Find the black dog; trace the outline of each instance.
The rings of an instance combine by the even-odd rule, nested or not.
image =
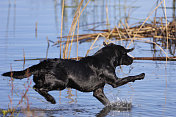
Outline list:
[[[143,73],[139,75],[126,77],[127,78],[118,78],[115,73],[115,70],[117,66],[122,65],[128,65],[132,64],[133,60],[132,58],[127,55],[127,53],[132,51],[134,49],[126,49],[123,47],[119,45],[111,44],[113,43],[106,45],[104,42],[104,47],[95,53],[93,56],[89,56],[85,57],[78,61],[69,59],[51,59],[45,60],[36,65],[34,65],[22,71],[13,71],[2,74],[3,76],[7,76],[16,78],[17,79],[21,79],[26,78],[32,75],[33,75],[33,82],[34,80],[35,84],[33,87],[39,94],[45,97],[45,99],[53,104],[57,103],[56,102],[55,99],[47,92],[54,90],[62,90],[66,88],[73,88],[78,90],[82,92],[92,92],[93,90],[93,96],[95,96],[101,103],[105,105],[105,106],[110,104],[109,100],[107,98],[104,94],[103,89],[106,83],[110,85],[114,88],[125,84],[129,82],[133,82],[136,80],[140,80],[144,78],[145,74]]]

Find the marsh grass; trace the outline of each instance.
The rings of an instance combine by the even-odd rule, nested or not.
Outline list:
[[[74,37],[78,37],[78,40],[79,41],[85,40],[87,41],[94,40],[101,35],[103,37],[108,38],[106,39],[114,38],[118,40],[131,40],[131,39],[135,40],[134,37],[139,38],[154,38],[163,39],[167,39],[167,35],[168,33],[168,39],[172,39],[174,40],[176,39],[175,34],[176,29],[175,26],[176,26],[175,21],[171,22],[167,25],[167,29],[166,27],[164,23],[162,21],[162,18],[159,18],[161,21],[160,23],[159,21],[154,23],[154,22],[144,24],[144,25],[139,24],[135,26],[131,27],[127,29],[126,27],[122,28],[119,28],[115,27],[111,30],[107,29],[99,30],[92,30],[95,31],[100,31],[100,33],[84,34],[78,35],[74,35]],[[75,39],[71,42],[76,42],[77,40],[77,39]],[[64,38],[68,37],[69,36],[64,36]],[[167,34],[166,31],[166,29],[167,30]],[[143,28],[140,27],[142,26]]]
[[[162,22],[164,20],[161,18],[155,18],[159,20],[152,22],[143,24],[139,23],[139,24],[128,28],[123,25],[124,26],[123,28],[119,28],[115,27],[111,30],[107,29],[101,30],[95,30],[93,31],[98,31],[101,33],[84,34],[71,36],[76,38],[71,41],[73,42],[77,42],[78,44],[78,40],[80,42],[92,41],[93,40],[91,47],[87,50],[86,57],[90,51],[97,40],[101,37],[104,37],[100,39],[103,39],[108,42],[125,41],[132,41],[128,44],[130,44],[134,41],[141,41],[146,43],[150,43],[154,44],[160,48],[166,56],[167,58],[168,56],[168,55],[158,43],[158,42],[148,40],[147,38],[152,38],[155,40],[161,41],[166,40],[166,44],[168,49],[169,47],[168,40],[176,40],[176,25],[175,21],[169,22],[166,26],[166,24]]]
[[[124,23],[121,21],[119,22],[118,27],[116,25],[113,29],[107,28],[109,29],[98,29],[100,30],[93,29],[90,31],[94,31],[98,32],[99,30],[99,33],[85,34],[78,34],[77,32],[77,35],[69,35],[71,34],[70,32],[68,36],[64,36],[61,38],[67,38],[67,40],[68,41],[57,41],[60,43],[64,42],[66,44],[64,53],[66,54],[67,49],[66,48],[68,44],[72,45],[73,42],[77,42],[77,49],[78,47],[78,41],[81,42],[93,41],[91,47],[87,50],[86,57],[90,51],[93,47],[96,41],[102,37],[104,37],[100,39],[104,39],[104,41],[108,43],[113,42],[120,41],[130,41],[128,47],[135,41],[141,41],[147,43],[151,43],[157,46],[162,50],[166,57],[166,61],[167,61],[168,55],[167,51],[169,48],[169,40],[175,40],[176,38],[176,22],[175,20],[168,22],[166,11],[166,9],[165,0],[161,0],[163,1],[157,1],[156,3],[156,7],[152,10],[144,21],[131,25],[128,24],[127,19],[125,19],[125,23]],[[157,13],[157,9],[162,6],[164,13],[163,12],[164,17],[155,17],[154,17],[152,21],[150,18],[155,12],[155,16],[156,16]],[[162,47],[155,41],[157,39],[158,41],[165,40],[166,40],[166,51],[164,51],[163,47]],[[106,10],[107,24],[109,24],[108,15],[108,8],[106,5]],[[152,41],[151,41],[146,38],[153,38],[154,40]],[[71,46],[70,48],[69,57],[66,58],[70,58]],[[74,28],[71,28],[71,30],[75,30],[75,26]],[[72,41],[68,40],[70,38],[72,38]],[[78,19],[77,20],[80,18],[78,17],[77,16]],[[60,37],[57,38],[60,39]]]
[[[14,80],[12,76],[14,74],[11,74],[11,79],[9,80],[9,84],[11,88],[10,94],[8,96],[10,103],[8,105],[8,109],[6,110],[0,110],[0,113],[2,113],[3,117],[10,116],[18,116],[20,112],[19,110],[19,108],[21,108],[20,110],[23,110],[30,111],[30,106],[28,94],[27,94],[29,90],[31,87],[32,83],[32,79],[30,80],[28,76],[26,83],[25,81],[24,86],[24,90],[20,93],[22,94],[18,94],[15,90],[16,90],[13,81],[14,83]],[[17,105],[15,106],[14,107],[13,100],[14,102],[13,97],[14,99],[14,93],[15,91],[15,95],[19,96],[20,98],[20,100],[19,100]],[[12,72],[12,68],[11,66],[11,70]],[[25,73],[28,74],[28,73],[29,72]]]

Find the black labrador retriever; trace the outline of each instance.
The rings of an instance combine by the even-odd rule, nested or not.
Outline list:
[[[122,65],[128,65],[132,64],[133,60],[132,58],[127,55],[127,53],[132,51],[134,49],[126,49],[120,45],[116,45],[112,43],[110,44],[105,44],[104,42],[104,47],[95,53],[94,55],[85,57],[79,60],[79,61],[68,59],[48,59],[43,61],[36,65],[34,65],[22,71],[13,71],[2,74],[3,76],[7,76],[12,77],[17,79],[21,79],[26,78],[32,75],[33,75],[33,82],[34,80],[35,84],[33,87],[39,94],[45,97],[45,99],[53,104],[57,103],[56,102],[55,99],[47,92],[54,90],[62,90],[66,88],[73,88],[78,90],[82,92],[92,92],[93,90],[93,96],[97,98],[100,102],[106,106],[110,104],[109,100],[107,98],[104,94],[103,90],[106,83],[110,85],[114,88],[125,84],[129,82],[133,82],[136,80],[140,80],[144,78],[145,74],[143,73],[139,75],[134,76],[130,76],[123,78],[118,78],[116,75],[115,70],[117,66]]]

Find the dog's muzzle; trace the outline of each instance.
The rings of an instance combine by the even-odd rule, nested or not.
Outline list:
[[[123,56],[120,61],[120,64],[123,65],[131,65],[133,62],[133,58],[129,56]]]

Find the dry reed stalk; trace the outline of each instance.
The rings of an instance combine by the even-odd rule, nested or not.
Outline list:
[[[37,31],[38,27],[37,29],[38,25],[38,22],[36,22],[35,25],[35,36],[37,39]]]
[[[115,30],[115,28],[113,28],[112,31],[111,30],[107,36],[106,35],[106,40],[109,40],[112,34]]]
[[[27,95],[28,92],[30,87],[31,87],[32,83],[32,81],[31,79],[29,83],[29,75],[27,75],[28,78],[27,83],[27,87],[25,83],[24,86],[25,90],[21,96],[21,98],[18,103],[16,107],[14,108],[18,108],[18,106],[19,106],[24,102],[23,99],[26,99],[26,105],[28,112],[30,110],[30,106],[29,99]],[[26,74],[29,74],[29,71],[27,70]]]
[[[101,32],[95,39],[91,46],[87,51],[86,56],[87,56],[90,51],[95,43],[98,39],[101,34],[102,36]]]
[[[78,12],[80,9],[82,5],[84,0],[81,0],[81,2],[79,4],[73,19],[69,32],[69,35],[73,35],[71,34],[75,31],[72,29],[76,29],[74,27],[77,21],[78,20],[76,20],[78,16]],[[66,43],[66,45],[64,49],[64,53],[63,53],[65,58],[67,58],[67,54],[70,41],[70,39],[68,36]]]
[[[62,45],[63,49],[63,58],[65,58],[65,56],[64,51],[65,53],[64,48],[65,48],[64,45]]]
[[[59,104],[61,104],[61,91],[59,91]]]
[[[115,29],[116,29],[118,34],[120,38],[121,40],[122,38],[122,37],[118,28],[116,26]]]
[[[166,59],[167,58],[168,61],[176,61],[176,57],[138,57],[133,57],[133,60],[147,60],[160,61],[165,61]],[[77,60],[77,58],[71,58],[69,59]],[[78,57],[79,60],[84,57]]]
[[[80,6],[80,7],[77,12],[76,12],[78,16],[77,15],[76,21],[74,25],[73,31],[72,35],[73,33],[72,38],[70,47],[69,56],[68,58],[70,58],[71,49],[72,47],[73,39],[74,35],[73,37],[76,27],[78,21],[79,22],[80,17],[83,12],[87,6],[90,1],[90,0],[86,3],[86,4],[81,11],[80,13],[80,9],[82,4],[78,6]],[[79,27],[78,28],[79,30]]]
[[[171,60],[176,61],[176,57],[136,57],[131,57],[135,60],[164,60],[164,58],[166,59],[167,58],[169,60]],[[93,43],[92,44],[87,53],[87,55],[90,51],[91,50],[95,48],[96,48],[98,47],[93,47],[93,45],[94,45],[96,41]],[[68,58],[71,59],[75,60],[79,60],[84,57],[78,57],[80,56],[73,58]],[[25,59],[28,60],[43,60],[46,58],[38,58],[36,59]],[[150,41],[152,42],[148,42],[148,40],[145,42],[154,44],[154,42]],[[18,61],[24,61],[22,60],[15,60]],[[101,36],[101,35],[102,34],[98,35]],[[99,38],[98,36],[97,40]],[[105,42],[105,43],[109,44],[106,42]],[[163,49],[161,48],[160,48],[161,50]]]
[[[61,21],[61,27],[60,40],[60,59],[62,55],[61,56],[62,50],[62,38],[63,24],[63,20],[64,12],[64,8],[65,0],[61,1],[64,2],[62,4],[62,8]]]
[[[67,92],[68,96],[65,97],[71,100],[71,101],[68,102],[70,103],[74,102],[74,99],[71,97],[75,96],[72,94],[72,89],[70,88],[66,88],[68,89]]]
[[[10,96],[9,94],[8,97],[10,101],[10,109],[11,111],[13,110],[13,106],[12,107],[13,91],[14,91],[13,77],[12,76],[13,76],[13,73],[11,72],[11,80],[10,80],[10,86],[11,86],[11,97]],[[10,71],[12,71],[12,65],[10,65]],[[12,98],[11,98],[12,97]]]
[[[49,44],[48,35],[46,39],[47,41],[47,45],[48,43],[47,47],[46,56],[46,60],[48,58],[48,54],[50,43]]]
[[[132,59],[137,60],[153,60],[157,61],[155,60],[160,61],[166,61],[167,60],[172,61],[176,61],[176,57],[135,57]]]
[[[131,39],[131,37],[128,32],[125,25],[124,25],[122,21],[121,24],[124,28],[123,27],[123,31],[120,31],[118,30],[118,34],[120,32],[122,34],[120,35],[124,37],[122,38],[126,38],[130,37]],[[117,29],[119,28],[115,28]],[[127,37],[126,35],[127,33]]]
[[[74,37],[75,37],[79,36],[77,37],[87,35],[89,34],[78,34],[80,35],[76,35],[64,36],[61,38],[69,38],[73,36]],[[59,39],[57,42],[60,43]],[[55,46],[57,43],[54,43]],[[56,38],[60,38],[62,37],[58,37]],[[63,41],[61,42],[66,42],[64,41]]]
[[[79,42],[78,44],[79,39],[78,41],[79,29],[79,22],[80,20],[78,18],[78,22],[77,31],[77,61],[78,59],[78,46]],[[80,12],[79,13],[80,15]]]
[[[73,44],[73,38],[74,38],[74,36],[72,36],[72,38],[70,43],[70,50],[69,50],[68,58],[70,58],[70,54],[71,54],[72,43]],[[72,35],[74,35],[76,29],[77,22],[74,25],[72,30],[73,30]],[[79,19],[79,18],[76,18]],[[76,41],[77,41],[77,38]],[[78,20],[77,21],[78,21]]]
[[[109,27],[107,28],[110,29],[109,24],[108,12],[108,8],[107,1],[106,2],[106,23],[108,24],[105,24]]]
[[[166,7],[165,0],[164,1],[164,12],[166,23],[165,27],[166,31],[165,29],[166,33],[165,31],[166,34],[167,44],[167,54],[168,52],[168,35],[167,26],[168,28],[167,23],[167,18]],[[166,58],[166,65],[167,63],[167,56]]]
[[[23,60],[24,58],[23,65],[23,70],[25,66],[25,59],[26,61],[25,52],[23,48]]]
[[[131,38],[131,36],[129,32],[128,31],[132,32],[129,30],[128,29],[130,29],[127,22],[126,21],[127,28],[126,27],[122,22],[122,24],[124,28],[126,33],[127,33],[128,37]]]

